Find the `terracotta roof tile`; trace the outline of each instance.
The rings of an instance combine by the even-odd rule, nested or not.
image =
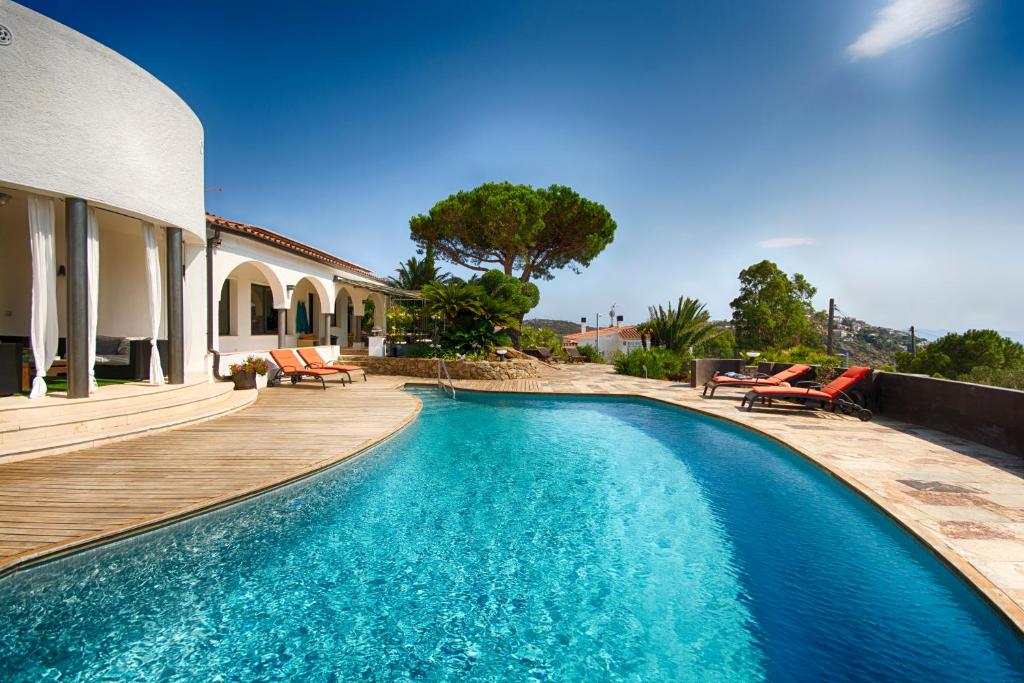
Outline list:
[[[641,336],[637,329],[636,325],[614,327],[616,326],[612,326],[600,328],[599,335],[604,336],[617,333],[621,339],[627,339],[640,340]],[[562,337],[563,341],[578,341],[587,337],[592,337],[596,334],[594,330],[588,330],[588,332],[567,334]]]
[[[333,255],[262,227],[231,220],[208,212],[206,216],[208,226],[214,229],[221,229],[250,236],[258,240],[304,257],[350,271],[381,282],[387,282],[386,278],[380,277],[368,269],[352,262],[341,259]]]

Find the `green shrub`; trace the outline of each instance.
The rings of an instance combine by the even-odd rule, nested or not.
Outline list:
[[[784,363],[801,363],[815,365],[822,365],[830,367],[838,367],[843,359],[839,356],[830,356],[822,349],[801,345],[784,348],[773,348],[763,352],[760,360]]]
[[[974,367],[970,372],[959,375],[957,379],[961,381],[1019,390],[1024,390],[1024,369],[1000,369],[984,366]]]
[[[549,328],[540,328],[524,327],[521,329],[520,344],[523,349],[534,348],[546,348],[556,355],[561,356],[565,355],[560,338],[556,332]]]
[[[618,374],[643,377],[646,366],[647,377],[654,379],[664,379],[680,376],[685,359],[680,355],[662,347],[656,347],[648,350],[640,348],[632,350],[627,353],[618,353],[614,360],[615,369]]]
[[[576,348],[580,354],[584,358],[586,362],[602,364],[605,362],[603,357],[594,347],[587,345],[581,345]]]
[[[950,333],[920,349],[915,356],[901,351],[896,357],[898,371],[947,377],[957,377],[973,372],[975,368],[990,368],[994,370],[1024,370],[1024,346],[992,330],[970,330],[964,334]]]
[[[426,344],[418,343],[409,345],[406,355],[411,358],[432,358],[437,357],[439,350]]]
[[[723,330],[720,334],[703,342],[694,348],[694,357],[699,358],[718,358],[722,359],[737,358],[736,338],[730,330]]]

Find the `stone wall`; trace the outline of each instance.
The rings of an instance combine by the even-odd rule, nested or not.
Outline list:
[[[504,361],[446,361],[451,379],[505,380],[510,379],[532,379],[540,376],[536,362],[524,360]],[[367,357],[361,363],[369,374],[391,375],[436,378],[438,371],[438,363],[437,359],[415,358]]]

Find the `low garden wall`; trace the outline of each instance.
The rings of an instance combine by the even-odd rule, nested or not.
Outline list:
[[[938,430],[1020,456],[1024,456],[1024,392],[1015,390],[922,376],[887,372],[875,372],[868,392],[868,407],[880,415]]]
[[[520,379],[532,379],[540,376],[534,361],[512,359],[507,361],[447,361],[448,370],[452,379],[497,380]],[[438,363],[437,359],[417,358],[368,357],[362,361],[368,373],[373,374],[436,378],[438,371]]]

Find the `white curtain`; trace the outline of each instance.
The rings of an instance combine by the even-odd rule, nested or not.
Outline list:
[[[95,376],[96,354],[96,343],[98,319],[99,275],[99,229],[96,210],[90,207],[87,213],[87,261],[88,283],[88,360],[90,383],[94,389],[98,386]]]
[[[146,255],[146,264],[149,306],[151,346],[150,377],[150,384],[161,385],[165,383],[157,343],[160,329],[161,311],[160,261],[156,226],[144,221],[143,227]]]
[[[31,320],[30,330],[32,351],[36,370],[29,397],[34,399],[46,396],[46,384],[44,378],[57,355],[58,333],[56,294],[55,221],[54,201],[50,198],[33,195],[28,195],[29,233],[32,263]]]

